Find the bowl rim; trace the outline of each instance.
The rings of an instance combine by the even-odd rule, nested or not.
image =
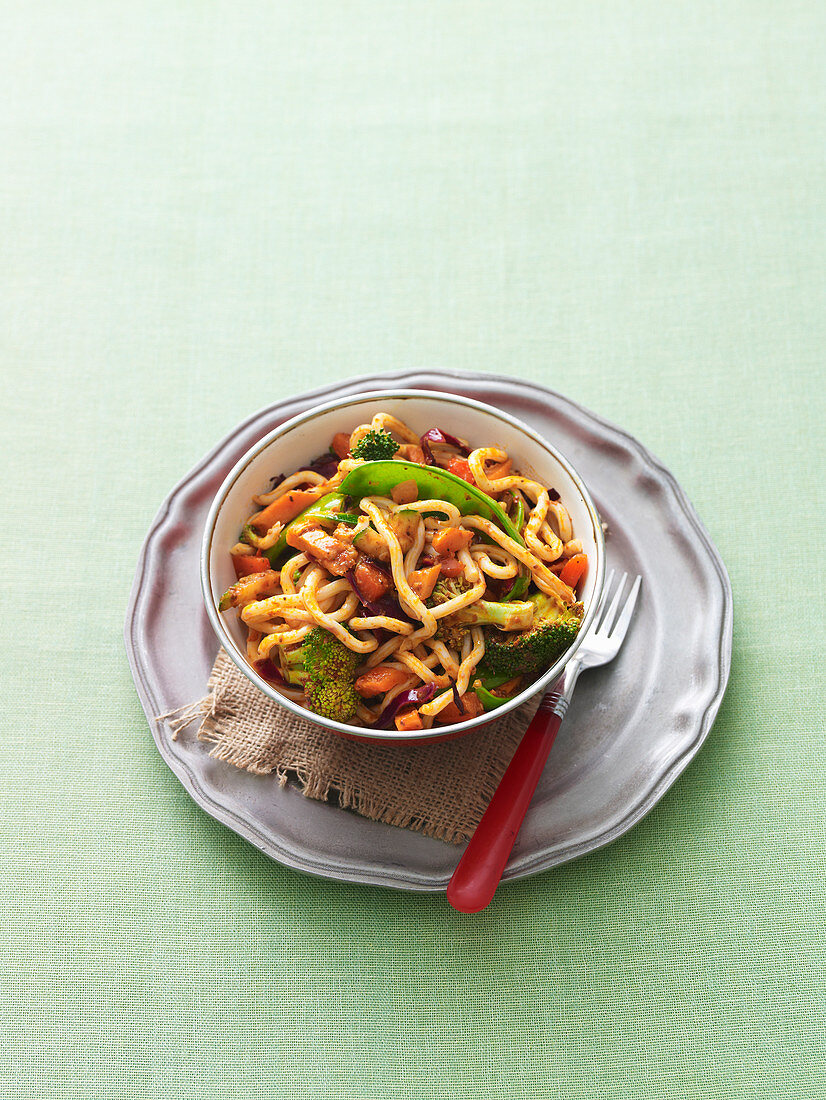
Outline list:
[[[601,520],[588,490],[572,463],[537,432],[518,418],[478,400],[448,393],[407,388],[360,392],[326,402],[288,419],[265,435],[243,454],[225,477],[213,499],[205,523],[200,552],[200,573],[202,593],[207,616],[221,646],[239,670],[268,698],[303,719],[342,735],[389,744],[427,743],[466,733],[500,719],[549,686],[559,676],[578,648],[595,615],[605,576],[605,545]],[[591,522],[594,541],[597,548],[596,579],[591,599],[575,641],[545,673],[502,706],[467,721],[402,734],[399,730],[356,726],[332,720],[311,711],[280,693],[262,677],[239,651],[222,618],[212,593],[210,563],[217,518],[231,490],[246,468],[274,441],[296,427],[325,413],[368,401],[373,402],[399,398],[419,398],[468,407],[485,413],[521,431],[547,452],[562,466],[581,494]]]

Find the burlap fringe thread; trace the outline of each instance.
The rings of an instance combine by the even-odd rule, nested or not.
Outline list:
[[[375,744],[351,741],[303,720],[269,700],[237,669],[223,650],[218,655],[209,679],[206,697],[162,716],[175,740],[188,725],[200,718],[197,739],[210,745],[209,756],[257,775],[274,774],[282,787],[293,779],[305,796],[324,802],[335,798],[338,805],[375,821],[414,830],[458,845],[470,838],[538,704],[538,698],[486,727],[454,740],[429,745]]]

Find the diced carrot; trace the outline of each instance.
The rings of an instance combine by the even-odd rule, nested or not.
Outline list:
[[[587,570],[588,561],[586,553],[573,555],[564,566],[559,576],[561,581],[573,589],[575,589],[584,576]]]
[[[235,568],[236,576],[239,578],[250,575],[271,570],[271,565],[267,558],[257,555],[235,555],[232,560]]]
[[[332,440],[332,449],[339,459],[345,459],[349,454],[349,450],[350,434],[345,432],[341,432],[335,434]]]
[[[434,565],[416,570],[410,573],[407,579],[408,583],[417,596],[423,600],[431,595],[441,573],[441,565],[437,563]]]
[[[467,548],[472,540],[473,532],[467,529],[458,527],[450,527],[438,531],[433,537],[432,545],[436,552],[442,554],[455,553],[460,550]]]
[[[440,566],[441,574],[447,577],[456,577],[464,573],[464,567],[459,560],[452,556],[443,558],[440,562]]]
[[[355,567],[355,576],[359,589],[367,600],[377,600],[387,593],[392,583],[381,569],[360,557]]]
[[[356,680],[355,685],[356,691],[361,695],[366,698],[387,692],[407,680],[410,675],[409,671],[393,668],[383,665],[378,665],[365,673]]]
[[[267,532],[276,522],[286,523],[293,519],[323,494],[323,486],[320,493],[318,488],[307,490],[292,490],[279,497],[250,520],[250,525],[260,531]]]
[[[423,728],[423,721],[417,710],[413,709],[400,712],[395,718],[396,729],[403,732],[415,730],[419,730]]]
[[[440,724],[450,724],[468,720],[481,714],[483,710],[482,704],[474,691],[469,691],[460,696],[465,713],[461,713],[454,699],[436,715],[436,722]]]
[[[418,500],[419,493],[417,484],[412,478],[399,483],[391,489],[391,497],[396,504],[407,504]]]
[[[471,484],[475,484],[472,472],[468,461],[464,458],[456,456],[451,459],[448,466],[448,471],[456,476],[461,478]]]

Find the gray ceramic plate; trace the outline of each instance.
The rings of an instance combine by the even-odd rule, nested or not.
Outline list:
[[[280,787],[274,777],[255,777],[213,760],[191,733],[172,742],[168,728],[153,717],[202,697],[218,645],[203,608],[199,574],[200,538],[210,503],[228,471],[256,440],[289,418],[333,397],[394,386],[463,394],[506,410],[535,428],[570,459],[587,484],[609,530],[607,565],[645,577],[641,601],[620,656],[610,665],[583,675],[505,872],[505,880],[535,873],[599,848],[626,832],[651,809],[702,746],[722,700],[730,666],[732,602],[727,573],[695,512],[671,474],[634,439],[564,397],[536,385],[499,376],[422,371],[360,377],[275,404],[242,423],[191,471],[167,498],[147,536],[137,569],[125,627],[126,647],[137,689],[161,755],[199,806],[272,857],[293,868],[336,879],[435,892],[446,888],[460,850],[412,832],[379,824]]]

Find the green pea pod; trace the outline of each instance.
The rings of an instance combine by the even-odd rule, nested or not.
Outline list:
[[[480,701],[485,712],[490,711],[509,701],[513,696],[509,697],[501,697],[493,694],[485,688],[480,685],[476,685],[473,689]]]
[[[357,499],[367,495],[390,496],[393,488],[404,481],[414,481],[418,489],[420,499],[440,499],[452,504],[464,515],[478,515],[494,523],[522,547],[524,542],[519,531],[499,505],[475,486],[440,468],[402,461],[390,460],[364,463],[352,470],[344,479],[339,487],[341,492]]]
[[[476,693],[485,711],[493,710],[515,696],[502,697],[493,694],[491,690],[499,687],[513,678],[512,673],[493,673],[486,669],[483,662],[477,669],[479,676],[473,683],[473,689]]]
[[[335,491],[321,497],[288,523],[278,539],[271,548],[262,551],[274,568],[278,560],[287,548],[286,534],[294,524],[307,519],[322,519],[333,520],[344,508],[344,495],[339,491]]]

